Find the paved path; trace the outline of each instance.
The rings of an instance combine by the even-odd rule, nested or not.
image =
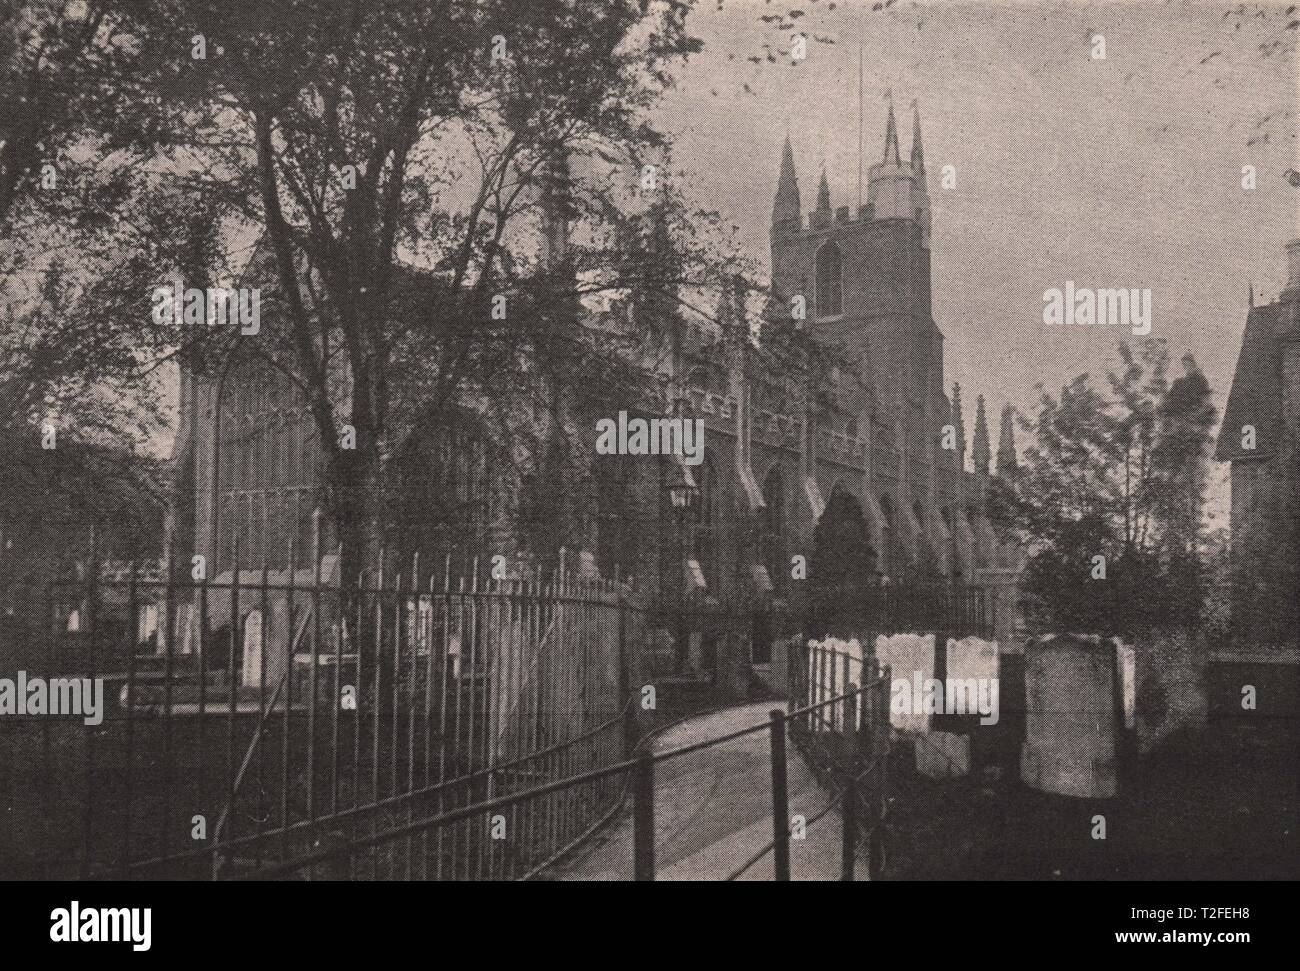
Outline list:
[[[756,732],[739,739],[657,763],[655,815],[657,880],[716,880],[725,877],[772,840],[771,803],[770,732]],[[626,880],[632,877],[632,828],[630,812],[625,813],[547,875],[554,880]],[[841,826],[838,810],[833,809],[808,827],[805,840],[791,839],[792,880],[839,879]],[[660,752],[767,722],[773,702],[762,702],[691,719],[657,736],[653,747]],[[790,812],[810,819],[827,807],[830,797],[817,783],[794,747],[788,746]],[[774,875],[770,851],[738,878],[748,880],[772,880]]]

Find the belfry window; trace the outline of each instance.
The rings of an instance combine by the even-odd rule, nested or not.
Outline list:
[[[842,313],[842,262],[840,250],[834,242],[828,242],[817,251],[815,271],[816,287],[816,313],[819,318],[835,317]]]

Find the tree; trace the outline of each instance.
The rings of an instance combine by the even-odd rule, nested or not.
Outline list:
[[[1199,617],[1204,600],[1201,561],[1205,531],[1203,504],[1215,415],[1208,384],[1190,354],[1183,358],[1184,374],[1171,382],[1167,379],[1168,351],[1163,342],[1147,342],[1137,354],[1123,343],[1118,349],[1123,369],[1108,374],[1109,394],[1097,388],[1088,375],[1079,375],[1054,397],[1040,387],[1039,413],[1020,422],[1033,438],[1016,473],[995,481],[990,510],[998,525],[1015,533],[1028,547],[1026,589],[1042,598],[1060,625],[1079,630],[1122,633],[1166,623],[1190,623]]]
[[[689,4],[550,0],[524,5],[507,2],[230,2],[171,0],[147,5],[121,0],[102,4],[137,69],[121,77],[118,117],[101,132],[102,141],[219,221],[224,234],[260,240],[269,320],[254,352],[292,381],[306,397],[322,444],[325,502],[350,555],[346,573],[381,541],[392,462],[410,428],[437,421],[465,395],[491,402],[516,375],[542,376],[539,356],[568,354],[577,334],[555,323],[559,287],[576,295],[634,285],[614,247],[633,200],[664,194],[668,143],[643,117],[669,82],[671,65],[700,47],[683,25]],[[572,244],[565,276],[540,274],[536,231],[548,182],[562,177],[569,218],[586,226]],[[354,449],[341,446],[345,425],[355,432]],[[229,353],[224,341],[214,341],[213,353]]]
[[[125,12],[99,0],[12,0],[0,10],[0,101],[6,108],[0,115],[0,241],[9,237],[14,217],[25,201],[51,187],[50,182],[68,181],[76,170],[95,171],[103,158],[87,148],[87,138],[97,142],[122,106],[121,98],[139,65],[137,48],[123,32],[130,20]],[[101,178],[100,212],[111,210],[112,192],[121,187],[123,171],[116,180]],[[96,147],[113,151],[112,143],[99,142]]]
[[[814,527],[810,585],[815,609],[820,616],[830,618],[853,610],[861,601],[876,570],[877,558],[869,543],[867,525],[860,506],[846,491],[835,489],[827,502],[825,512]]]
[[[20,509],[35,517],[50,498],[49,483],[65,473],[74,455],[96,466],[96,456],[111,456],[114,467],[106,474],[157,479],[157,447],[167,408],[164,364],[178,356],[200,362],[203,346],[188,347],[179,328],[154,325],[147,299],[162,267],[184,268],[195,280],[212,265],[211,221],[171,195],[126,194],[107,220],[89,200],[94,194],[70,180],[55,191],[32,194],[15,207],[10,249],[0,260],[0,448],[12,463],[28,463],[30,475],[9,478],[1,514],[12,519]],[[93,489],[70,489],[61,509],[82,503],[87,522],[114,515],[96,502]],[[195,336],[205,342],[212,336],[201,332]]]
[[[121,150],[116,119],[136,78],[140,48],[134,41],[130,14],[98,0],[15,0],[0,10],[0,193],[0,447],[13,463],[22,456],[30,474],[8,478],[3,516],[52,514],[112,519],[113,509],[98,500],[117,494],[110,488],[97,495],[81,474],[66,490],[50,489],[74,468],[101,469],[106,480],[157,481],[156,459],[149,453],[164,418],[163,363],[186,350],[180,332],[152,324],[147,297],[161,274],[181,264],[214,269],[216,254],[209,242],[211,219],[195,203],[142,176],[135,157]]]

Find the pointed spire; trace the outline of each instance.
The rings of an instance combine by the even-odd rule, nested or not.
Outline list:
[[[911,151],[911,164],[914,171],[919,174],[924,174],[924,163],[921,130],[918,105],[915,99],[911,103],[913,114],[913,127]]]
[[[798,224],[801,219],[801,202],[798,187],[791,144],[787,133],[784,143],[780,170],[772,217],[773,226],[791,220]]]
[[[1013,420],[1014,410],[1009,403],[1004,406],[1001,414],[999,440],[997,455],[997,471],[1001,476],[1015,471],[1017,467],[1017,460],[1014,436],[1014,425]]]
[[[967,444],[961,395],[960,385],[954,381],[952,392],[950,411],[950,421],[956,431],[956,440],[959,463],[966,450]]]
[[[1253,281],[1249,282],[1248,299],[1248,308],[1254,308],[1254,298]]]
[[[892,100],[889,103],[885,144],[884,165],[897,165],[901,163],[898,144],[897,132]]]
[[[817,201],[817,211],[822,212],[830,212],[831,208],[830,197],[830,191],[825,171],[824,164],[821,171]]]
[[[974,469],[976,473],[985,475],[989,474],[990,447],[984,399],[981,394],[977,399],[977,409],[973,448],[973,457]]]

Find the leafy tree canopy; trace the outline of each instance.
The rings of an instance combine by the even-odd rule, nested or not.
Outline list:
[[[1182,358],[1183,374],[1170,381],[1168,348],[1162,341],[1149,341],[1136,348],[1119,345],[1120,366],[1108,373],[1101,387],[1088,375],[1079,375],[1054,396],[1040,386],[1039,412],[1019,419],[1031,439],[1017,471],[996,481],[990,508],[996,523],[1016,535],[1027,547],[1026,589],[1046,603],[1057,625],[1084,632],[1121,633],[1168,623],[1195,623],[1204,601],[1204,578],[1200,560],[1206,531],[1204,502],[1216,410],[1210,401],[1211,388],[1190,354]]]

